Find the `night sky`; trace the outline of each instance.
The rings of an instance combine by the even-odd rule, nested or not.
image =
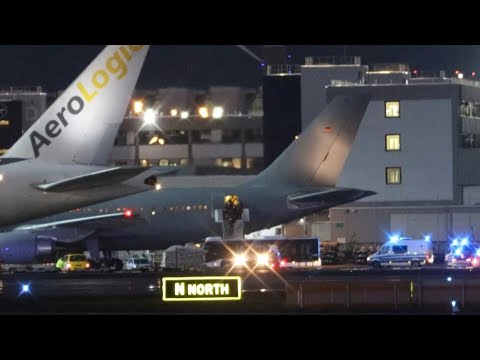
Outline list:
[[[261,68],[260,63],[235,45],[153,45],[150,49],[138,83],[138,88],[151,88],[175,86],[189,86],[203,88],[213,85],[233,85],[255,87],[261,84]],[[98,45],[0,45],[0,86],[42,85],[46,91],[54,91],[64,89],[105,46]],[[433,71],[446,70],[450,73],[459,68],[466,74],[475,71],[480,75],[480,46],[461,45],[349,45],[288,45],[287,49],[291,57],[288,62],[304,64],[304,56],[339,55],[361,55],[363,64],[386,62],[402,62],[409,63],[412,69]],[[262,45],[248,45],[248,48],[261,57],[262,53]]]

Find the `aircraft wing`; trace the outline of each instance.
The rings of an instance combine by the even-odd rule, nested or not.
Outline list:
[[[346,203],[354,201],[364,197],[373,195],[377,193],[372,191],[349,188],[331,188],[323,191],[303,192],[296,193],[288,196],[288,204],[297,208],[303,208],[311,206],[317,206],[321,205],[330,206],[333,204],[342,203]]]
[[[145,219],[141,217],[139,213],[131,210],[125,210],[127,211],[108,214],[97,215],[65,220],[55,221],[47,223],[22,225],[12,230],[17,231],[27,231],[44,230],[56,228],[71,228],[75,227],[77,228],[88,227],[88,229],[92,229],[99,230],[103,228],[107,228],[123,226],[130,226],[145,223]]]
[[[60,180],[55,182],[44,184],[32,185],[37,189],[48,192],[65,192],[82,190],[86,190],[94,188],[110,186],[114,184],[118,184],[140,174],[149,169],[144,167],[116,167],[90,173],[88,174]],[[159,176],[172,174],[178,171],[178,169],[169,167],[164,168],[156,167],[153,176]]]

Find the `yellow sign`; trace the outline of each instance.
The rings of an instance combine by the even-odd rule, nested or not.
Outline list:
[[[233,301],[241,299],[242,291],[242,284],[240,276],[209,276],[205,277],[163,277],[162,282],[163,301]]]

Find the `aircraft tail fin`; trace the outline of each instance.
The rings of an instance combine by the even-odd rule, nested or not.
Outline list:
[[[350,96],[336,96],[308,127],[300,134],[299,138],[293,141],[289,146],[269,167],[259,174],[256,181],[261,181],[268,184],[272,184],[280,182],[293,185],[314,185],[335,186],[347,159],[360,124],[369,102],[369,96],[361,95],[354,95]]]
[[[106,164],[119,128],[122,122],[149,47],[145,45],[110,45],[105,48],[10,149],[4,156],[10,158],[35,158],[43,161],[61,163],[74,163],[92,165],[102,165]]]

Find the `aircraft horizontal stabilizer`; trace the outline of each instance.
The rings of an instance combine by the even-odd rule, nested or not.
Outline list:
[[[33,186],[40,190],[48,192],[64,192],[93,189],[92,188],[109,186],[113,184],[118,184],[151,169],[143,167],[116,167],[87,174],[58,181],[51,183],[35,185]],[[167,167],[163,169],[156,167],[154,175],[159,176],[168,175],[178,171],[176,168]]]
[[[131,210],[124,210],[126,211],[107,214],[77,218],[66,220],[55,221],[50,223],[34,224],[20,226],[14,229],[14,231],[43,230],[53,228],[64,227],[62,228],[88,226],[88,229],[100,230],[104,228],[109,228],[123,226],[137,225],[141,223],[145,223],[145,219],[142,218],[139,213]]]
[[[301,192],[290,195],[288,198],[289,205],[299,208],[303,208],[311,206],[317,206],[322,204],[330,206],[334,206],[337,204],[341,204],[354,201],[369,196],[377,194],[372,191],[349,188],[332,188],[324,191],[316,192]]]

